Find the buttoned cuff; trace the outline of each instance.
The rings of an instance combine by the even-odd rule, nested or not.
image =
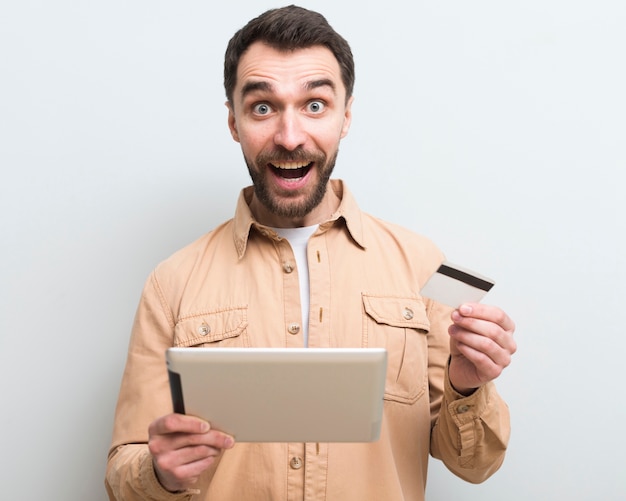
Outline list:
[[[483,430],[480,422],[482,417],[486,412],[492,399],[492,394],[495,390],[495,385],[491,382],[485,384],[480,387],[470,396],[464,396],[456,391],[452,386],[450,381],[447,366],[444,383],[444,399],[443,404],[458,429],[459,466],[466,468],[473,468],[476,451],[476,447],[482,440]]]
[[[181,501],[190,500],[192,496],[200,493],[199,489],[189,489],[179,492],[174,493],[167,490],[162,486],[157,477],[154,468],[151,454],[148,451],[141,460],[139,472],[139,481],[143,490],[147,495],[151,499],[162,501]]]

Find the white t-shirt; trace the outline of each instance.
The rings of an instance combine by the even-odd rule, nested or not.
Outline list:
[[[290,244],[294,253],[299,280],[301,308],[302,310],[302,326],[304,338],[304,346],[308,346],[308,335],[309,313],[310,300],[309,281],[309,273],[307,255],[307,246],[309,238],[317,229],[318,225],[295,228],[272,228],[279,236],[286,239]]]

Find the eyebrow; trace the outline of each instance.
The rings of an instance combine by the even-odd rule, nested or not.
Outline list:
[[[326,87],[330,87],[334,94],[336,91],[336,85],[332,80],[328,79],[320,79],[318,80],[309,81],[305,85],[306,90],[312,90],[318,88],[328,86]]]
[[[258,91],[264,92],[268,92],[272,91],[273,87],[269,82],[263,81],[251,81],[244,84],[241,92],[242,98],[249,94]]]
[[[248,94],[259,91],[260,92],[272,92],[274,87],[270,82],[264,81],[251,81],[244,84],[241,92],[242,98],[245,98]],[[310,91],[322,87],[329,87],[335,94],[336,90],[336,85],[331,79],[319,79],[306,82],[304,86],[307,91]]]

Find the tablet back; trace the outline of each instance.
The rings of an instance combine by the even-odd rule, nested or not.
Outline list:
[[[367,442],[379,439],[382,417],[387,355],[385,349],[369,348],[169,348],[166,355],[175,412],[197,415],[209,421],[213,428],[232,434],[239,442]]]

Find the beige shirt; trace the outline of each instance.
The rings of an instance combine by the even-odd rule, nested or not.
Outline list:
[[[112,444],[107,467],[106,486],[111,500],[182,499],[229,501],[278,500],[384,501],[423,500],[429,453],[442,460],[457,475],[471,482],[481,482],[498,469],[503,459],[509,434],[509,412],[490,382],[465,399],[451,388],[446,373],[449,351],[450,309],[418,295],[421,286],[444,259],[440,251],[427,239],[361,212],[342,182],[336,179],[331,185],[342,201],[336,213],[311,236],[308,246],[310,297],[309,347],[386,347],[389,356],[381,438],[374,443],[239,443],[223,453],[194,489],[176,494],[165,491],[156,480],[147,444],[149,422],[173,411],[163,351],[170,346],[273,347],[303,347],[298,272],[290,245],[268,228],[256,223],[248,207],[252,188],[242,190],[235,217],[159,264],[147,281],[137,310],[116,413]]]

